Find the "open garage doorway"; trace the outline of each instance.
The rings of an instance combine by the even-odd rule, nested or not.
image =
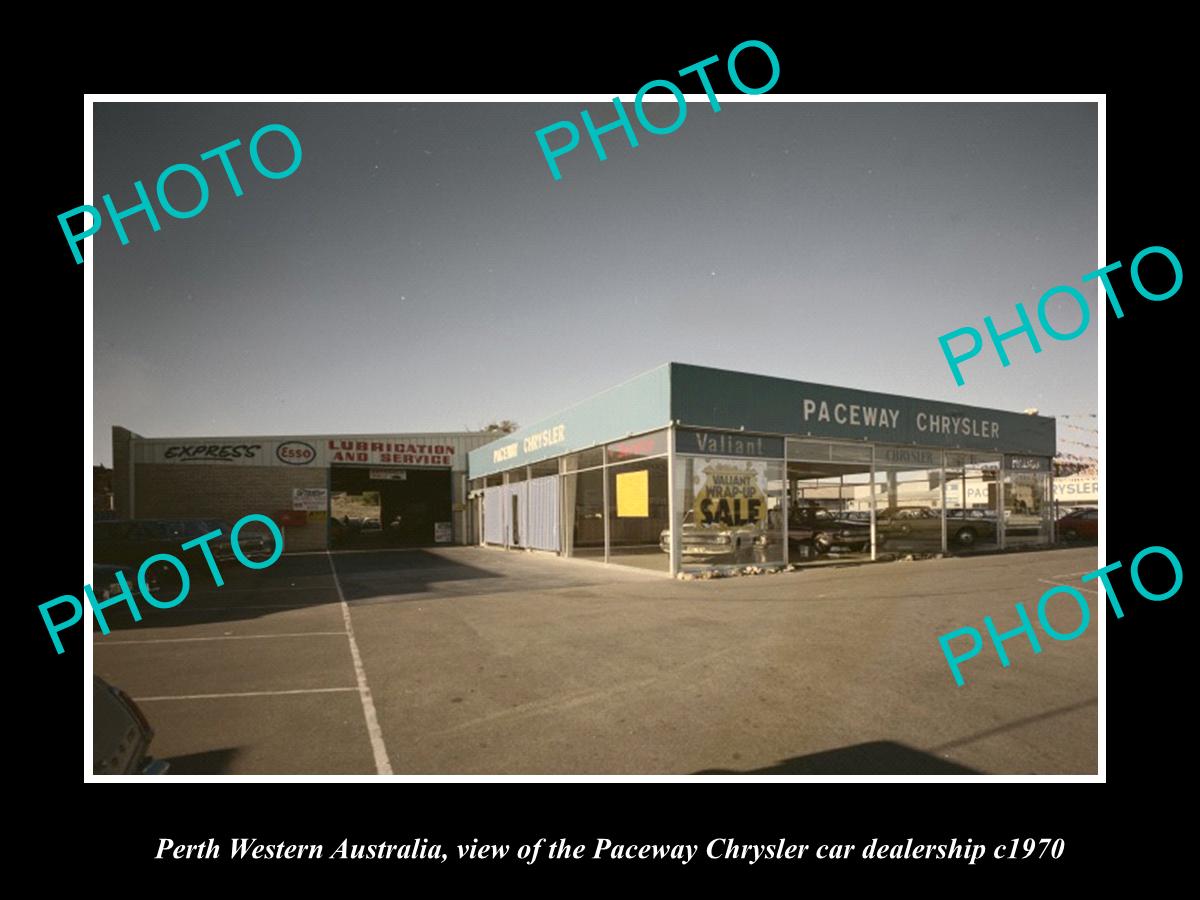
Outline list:
[[[330,474],[330,545],[332,549],[367,549],[388,547],[423,546],[452,542],[451,471],[447,468],[423,468],[332,466]]]

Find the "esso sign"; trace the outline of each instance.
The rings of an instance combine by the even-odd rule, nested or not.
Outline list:
[[[315,448],[305,442],[295,441],[289,441],[280,444],[276,450],[276,456],[282,462],[289,465],[305,465],[311,463],[316,457]]]

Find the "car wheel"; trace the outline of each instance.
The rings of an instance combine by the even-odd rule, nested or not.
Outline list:
[[[816,533],[812,540],[815,550],[820,554],[828,553],[832,545],[832,539],[828,534],[822,533]]]
[[[1078,533],[1073,529],[1066,529],[1062,534],[1063,540],[1068,541],[1074,541],[1078,539]]]
[[[964,528],[957,532],[955,536],[955,540],[958,545],[962,547],[968,548],[975,545],[976,539],[976,534],[974,530],[969,528]]]

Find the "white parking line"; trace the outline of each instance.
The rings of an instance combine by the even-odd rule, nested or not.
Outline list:
[[[267,605],[208,606],[203,606],[188,608],[178,607],[171,610],[173,614],[190,612],[195,613],[226,611],[277,609],[285,610],[294,609],[313,609],[326,604],[269,604]]]
[[[1044,579],[1038,579],[1039,582],[1059,586],[1070,587],[1085,593],[1098,594],[1098,591],[1086,588],[1079,584],[1064,584],[1060,582],[1051,581]]]
[[[331,555],[327,555],[341,607],[350,648],[353,660],[360,698],[378,774],[383,775],[393,774],[367,681],[363,664],[354,635],[349,608],[345,600]]]
[[[258,594],[293,591],[310,593],[329,589],[319,587],[303,586],[280,586],[276,587],[234,588],[226,587],[196,590],[190,592],[189,596],[222,595],[227,595],[235,593],[254,593]]]
[[[355,687],[337,687],[335,688],[324,688],[266,691],[181,695],[141,697],[132,698],[137,702],[207,699],[216,699],[248,697],[309,694],[316,693],[349,692],[359,690]]]
[[[111,641],[105,640],[97,642],[96,646],[131,645],[212,641],[253,639],[345,635],[345,631],[325,631],[319,632],[240,635],[231,635],[166,639],[153,639],[118,641]]]

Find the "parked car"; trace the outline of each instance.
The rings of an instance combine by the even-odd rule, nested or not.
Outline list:
[[[1069,541],[1085,539],[1098,540],[1098,509],[1092,508],[1082,508],[1073,510],[1057,521],[1057,533],[1062,540]]]
[[[729,526],[718,523],[711,525],[696,525],[694,518],[694,510],[688,509],[684,515],[681,533],[682,557],[730,557],[737,558],[753,548],[762,534],[762,527],[755,525]],[[660,550],[670,553],[671,529],[664,529],[660,534]]]
[[[835,512],[822,507],[812,506],[796,506],[790,510],[788,518],[788,536],[789,552],[808,544],[816,553],[823,554],[835,549],[846,548],[861,552],[870,552],[870,535],[869,512],[866,522],[846,513]],[[877,547],[882,546],[881,536],[877,534]]]
[[[125,692],[109,684],[98,676],[93,676],[93,772],[97,775],[163,775],[169,770],[167,761],[153,759],[149,754],[149,748],[155,733],[138,706]]]
[[[93,564],[92,590],[97,600],[104,601],[119,595],[123,590],[117,576],[119,571],[131,593],[136,597],[142,593],[137,578],[139,565]],[[158,573],[152,568],[146,572],[147,587],[151,595],[158,598],[163,596],[159,589]]]
[[[148,557],[164,553],[189,561],[193,554],[199,559],[198,549],[189,553],[181,549],[182,544],[218,529],[222,534],[207,543],[217,560],[233,559],[230,523],[214,519],[140,519],[100,521],[93,524],[93,562],[137,567]],[[274,542],[269,530],[251,530],[253,526],[244,526],[239,533],[239,547],[248,559],[261,560],[269,558],[274,550]],[[172,574],[179,577],[171,563],[164,562],[155,567],[160,579],[170,580]],[[200,570],[207,571],[202,561]]]
[[[887,507],[876,512],[877,533],[894,542],[909,541],[920,541],[941,545],[941,510],[927,507]],[[954,508],[946,510],[947,541],[950,546],[960,549],[968,549],[983,541],[995,541],[997,533],[995,515],[985,515],[986,511]]]
[[[848,510],[836,514],[839,519],[860,522],[865,522],[869,523],[871,514],[869,510]]]

